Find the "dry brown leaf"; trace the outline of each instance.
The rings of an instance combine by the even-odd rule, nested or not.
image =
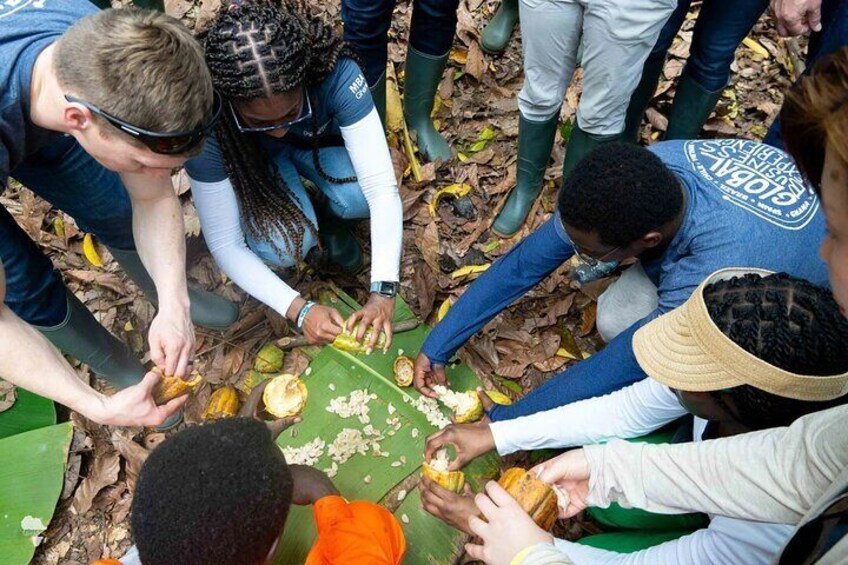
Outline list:
[[[487,66],[485,57],[478,43],[476,42],[472,42],[468,49],[467,60],[465,64],[465,71],[479,82],[482,78]]]
[[[120,469],[120,457],[118,452],[109,446],[96,451],[88,475],[82,482],[76,492],[72,506],[77,515],[85,514],[91,507],[94,499],[99,492],[106,487],[112,485],[117,481]]]
[[[113,444],[118,450],[121,455],[126,461],[125,469],[127,485],[130,491],[134,491],[135,483],[142,465],[148,456],[150,452],[141,445],[134,441],[132,433],[125,428],[119,428],[113,431],[111,439]]]
[[[75,269],[69,269],[64,271],[65,276],[80,282],[91,283],[107,288],[117,293],[125,295],[130,292],[119,276],[111,273],[99,271],[94,271]]]
[[[231,349],[224,357],[222,365],[222,372],[224,380],[228,379],[233,375],[239,372],[243,364],[246,352],[244,347],[236,346]]]
[[[412,284],[418,304],[418,314],[420,318],[426,320],[432,312],[434,308],[437,284],[437,279],[428,264],[424,262],[419,262],[414,270],[412,278]]]
[[[440,243],[437,223],[435,221],[427,225],[425,229],[421,231],[421,235],[416,240],[416,245],[421,252],[424,260],[433,272],[440,272],[439,261],[439,249]]]
[[[195,5],[191,0],[165,0],[164,3],[166,13],[174,18],[179,19],[186,15],[191,8]]]
[[[0,379],[0,412],[6,411],[14,405],[16,398],[16,387],[11,383],[4,380]]]
[[[579,337],[586,337],[594,330],[596,321],[597,311],[597,302],[592,302],[581,311],[581,324],[579,332]]]
[[[651,107],[647,109],[646,113],[646,117],[649,122],[654,130],[661,131],[663,132],[667,130],[668,124],[668,120],[665,116],[655,109]]]
[[[198,32],[204,29],[213,19],[221,5],[222,0],[200,0],[199,8],[195,26],[195,32]]]

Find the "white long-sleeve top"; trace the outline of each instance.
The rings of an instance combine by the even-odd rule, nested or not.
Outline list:
[[[372,109],[370,113],[352,125],[340,127],[342,137],[370,211],[372,261],[371,281],[399,281],[399,266],[402,247],[402,207],[390,155],[383,131],[383,127],[376,110]],[[277,276],[247,245],[241,223],[238,200],[229,179],[212,182],[203,182],[190,177],[193,197],[207,245],[220,268],[239,286],[252,296],[284,316],[299,293]]]
[[[607,441],[617,438],[634,438],[655,430],[687,413],[671,389],[652,379],[647,379],[605,396],[585,400],[517,419],[491,423],[491,429],[498,452],[503,455],[520,450],[576,446]],[[714,517],[708,527],[683,537],[648,549],[627,554],[598,549],[562,540],[555,540],[556,549],[563,554],[563,563],[603,565],[723,565],[728,563],[767,564],[791,535],[791,526],[720,517]],[[534,553],[544,551],[548,560],[552,549],[540,547],[527,554],[520,562],[526,565],[534,563]],[[694,439],[699,442],[708,422],[695,417]]]

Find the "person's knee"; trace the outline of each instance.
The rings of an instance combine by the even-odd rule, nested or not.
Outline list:
[[[518,97],[518,105],[521,116],[528,120],[540,122],[549,120],[559,114],[562,101],[562,99],[549,95],[544,95],[527,88],[526,82]]]
[[[598,333],[605,343],[609,343],[613,339],[626,328],[621,327],[620,319],[615,314],[615,309],[608,306],[603,300],[599,299],[596,318],[596,326]]]
[[[361,189],[358,184],[353,183],[345,190],[336,191],[329,200],[330,211],[337,217],[346,220],[355,220],[368,218],[370,214],[368,204]]]
[[[709,91],[715,91],[723,88],[727,85],[730,75],[730,69],[735,51],[727,53],[720,53],[704,50],[692,54],[686,65],[684,72],[700,86]]]

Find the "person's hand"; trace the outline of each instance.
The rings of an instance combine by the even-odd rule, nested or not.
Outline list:
[[[263,415],[267,414],[265,410],[263,399],[263,395],[264,391],[271,379],[266,379],[252,389],[246,401],[239,410],[238,417],[252,418],[264,421],[271,432],[274,442],[282,432],[293,425],[303,421],[299,416],[288,417],[276,419],[272,421],[266,421]]]
[[[567,508],[559,508],[559,516],[564,519],[573,517],[583,511],[587,506],[586,500],[589,490],[590,468],[583,448],[569,451],[533,467],[529,472],[534,474],[541,480],[552,485],[556,485],[566,491],[569,495],[569,503]]]
[[[392,322],[395,306],[395,299],[375,294],[371,294],[370,298],[362,309],[352,314],[346,322],[346,329],[349,331],[356,327],[355,339],[361,343],[368,328],[373,328],[369,344],[369,349],[373,349],[376,345],[381,332],[386,334],[386,345],[382,351],[386,352],[391,344],[393,338],[392,329]]]
[[[468,534],[472,533],[468,524],[469,517],[479,515],[479,511],[474,500],[470,486],[466,483],[464,494],[458,494],[446,489],[425,475],[421,475],[420,494],[423,508],[429,513],[451,526]]]
[[[166,375],[182,377],[187,374],[193,358],[195,343],[194,329],[187,308],[183,311],[175,311],[171,309],[161,309],[150,325],[148,337],[151,359]]]
[[[822,0],[771,0],[771,10],[776,20],[777,29],[780,35],[786,37],[796,36],[811,32],[821,31],[821,6]]]
[[[303,332],[308,341],[311,345],[323,345],[331,343],[342,331],[345,323],[343,318],[339,312],[333,308],[319,304],[315,304],[307,313],[303,322]]]
[[[425,460],[428,461],[433,458],[436,451],[448,445],[453,445],[456,451],[456,458],[450,462],[449,470],[458,470],[475,458],[495,448],[495,443],[488,421],[484,420],[467,424],[452,424],[428,437],[425,444]]]
[[[489,565],[509,565],[518,553],[528,547],[542,543],[553,544],[553,538],[551,534],[542,530],[522,508],[514,498],[495,481],[489,481],[485,487],[486,493],[480,493],[475,498],[475,503],[484,516],[486,521],[476,516],[469,518],[470,530],[481,539],[481,545],[469,543],[465,544],[466,552],[474,559],[482,561]]]
[[[293,486],[292,503],[298,505],[308,505],[313,504],[321,498],[331,495],[339,495],[339,491],[325,473],[311,467],[303,465],[288,465],[293,481]]]
[[[147,373],[140,383],[124,389],[110,396],[104,396],[101,400],[100,405],[84,415],[100,424],[122,426],[154,426],[162,424],[165,420],[180,409],[188,399],[188,395],[184,395],[174,399],[163,405],[156,405],[153,396],[153,391],[161,376],[152,371]]]
[[[422,394],[431,398],[438,397],[431,387],[438,385],[449,387],[445,371],[444,365],[438,364],[432,364],[429,358],[423,353],[419,353],[415,361],[414,368],[414,387]]]

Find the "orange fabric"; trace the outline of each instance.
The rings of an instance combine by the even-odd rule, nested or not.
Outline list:
[[[397,519],[382,506],[366,501],[348,502],[340,496],[328,496],[318,500],[312,508],[318,532],[318,537],[307,558],[305,565],[400,565],[406,550],[406,543],[401,526]]]
[[[91,565],[122,565],[120,561],[116,559],[99,559],[99,560],[92,562]]]

